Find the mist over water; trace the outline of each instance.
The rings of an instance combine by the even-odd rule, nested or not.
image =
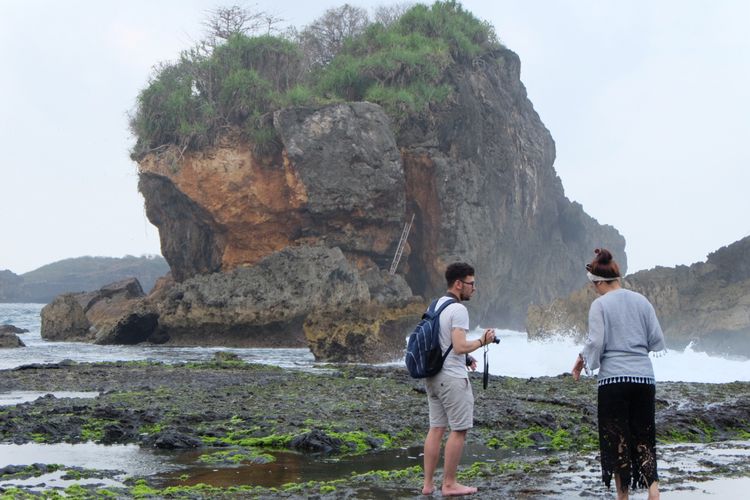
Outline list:
[[[248,349],[213,347],[115,346],[102,346],[83,343],[47,342],[40,337],[40,311],[44,304],[0,304],[0,324],[9,324],[28,329],[29,333],[18,335],[28,347],[0,351],[0,370],[33,363],[53,363],[68,359],[79,362],[149,360],[172,363],[210,360],[216,351],[231,351],[247,362],[270,364],[287,368],[308,369],[315,366],[314,357],[308,349]],[[501,342],[488,346],[489,372],[494,375],[525,378],[543,376],[553,376],[569,372],[581,347],[568,337],[558,337],[543,341],[528,342],[526,333],[497,329]],[[657,381],[674,381],[720,383],[739,381],[750,381],[750,360],[728,359],[694,351],[689,347],[683,351],[670,351],[662,357],[652,357]],[[481,349],[473,353],[482,370],[483,353]],[[478,337],[482,330],[478,329],[470,332],[470,337]],[[401,364],[401,360],[397,360],[392,364]]]

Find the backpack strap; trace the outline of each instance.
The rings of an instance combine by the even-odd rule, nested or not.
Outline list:
[[[440,318],[439,317],[440,315],[447,306],[456,302],[455,298],[449,297],[439,308],[437,311],[434,311],[439,299],[437,299],[431,304],[430,309],[433,310],[436,317]],[[453,347],[452,341],[448,348],[444,354],[442,358],[443,364],[447,358]],[[439,337],[439,319],[438,320],[438,339]]]

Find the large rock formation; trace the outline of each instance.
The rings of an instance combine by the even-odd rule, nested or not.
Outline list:
[[[672,268],[660,267],[635,273],[624,280],[625,286],[646,296],[654,306],[669,347],[681,349],[692,341],[694,349],[719,354],[750,356],[750,236],[709,254],[706,262]],[[558,299],[545,306],[531,305],[528,311],[527,328],[530,338],[544,337],[556,333],[570,334],[582,341],[586,335],[589,305],[596,296],[592,290],[581,289],[564,298]]]
[[[171,344],[281,347],[311,347],[317,358],[332,359],[337,357],[328,346],[336,340],[343,324],[343,312],[366,311],[372,318],[386,316],[391,319],[368,324],[369,341],[383,346],[397,344],[403,349],[405,333],[391,326],[402,319],[413,323],[420,313],[403,307],[413,301],[410,291],[401,277],[386,275],[376,271],[359,273],[347,260],[340,249],[322,246],[308,247],[289,247],[270,255],[253,266],[238,267],[230,271],[193,277],[168,289],[165,298],[157,301],[160,313],[159,327]],[[394,350],[380,349],[368,359],[380,361],[393,359]],[[331,316],[342,320],[336,328],[329,328]]]
[[[267,257],[288,247],[321,245],[340,250],[348,263],[340,268],[360,280],[366,271],[389,268],[404,224],[414,213],[415,219],[400,268],[411,291],[403,303],[387,307],[391,312],[402,311],[412,293],[426,300],[444,290],[444,267],[453,260],[466,260],[477,268],[479,292],[471,304],[473,320],[485,325],[522,329],[528,304],[563,295],[582,285],[581,264],[595,246],[607,246],[624,260],[624,239],[611,227],[600,225],[566,198],[553,166],[555,144],[527,97],[520,79],[520,59],[512,52],[502,48],[466,67],[457,66],[445,75],[445,83],[455,88],[453,96],[427,114],[408,118],[395,132],[382,108],[370,103],[342,103],[313,108],[290,108],[275,112],[273,123],[281,145],[278,152],[264,156],[253,153],[253,145],[228,132],[217,145],[196,152],[169,146],[141,157],[139,190],[144,194],[148,218],[159,228],[163,253],[177,282],[190,283],[190,279],[213,281],[234,280]],[[250,316],[237,304],[217,298],[223,307],[210,309],[217,319],[211,332],[194,329],[181,320],[181,299],[170,300],[160,321],[172,343],[202,338],[214,343],[239,343],[245,334],[255,342],[273,332],[294,331],[314,311],[306,331],[316,346],[321,342],[312,325],[329,325],[314,296],[308,296],[291,312],[280,306],[266,311],[258,296],[256,328],[251,328]],[[339,311],[356,310],[358,318],[346,316],[359,332],[369,315],[367,307],[352,309],[347,301]],[[301,271],[287,267],[266,278],[277,283]],[[295,346],[302,341],[301,330],[287,339],[273,341]],[[215,297],[204,294],[201,303],[211,303]],[[198,276],[219,271],[224,273],[211,278]],[[238,317],[243,328],[231,328]],[[241,301],[243,309],[252,303]]]
[[[105,286],[95,292],[60,295],[41,310],[41,336],[47,340],[58,341],[76,341],[93,342],[99,344],[135,344],[146,341],[159,341],[156,330],[158,315],[144,300],[145,296],[140,284],[136,279],[128,279]]]

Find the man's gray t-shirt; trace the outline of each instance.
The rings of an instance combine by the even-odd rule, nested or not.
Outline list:
[[[440,315],[440,338],[441,350],[444,353],[452,343],[451,330],[455,328],[460,328],[466,331],[469,329],[469,317],[467,308],[461,303],[456,302],[447,306]],[[466,367],[466,358],[465,354],[456,354],[452,348],[444,363],[441,374],[457,378],[468,378],[468,373]],[[450,298],[446,296],[439,299],[435,308],[439,308],[444,302]]]

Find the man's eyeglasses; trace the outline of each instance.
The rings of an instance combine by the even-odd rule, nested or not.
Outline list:
[[[476,286],[475,281],[469,282],[465,282],[467,281],[460,280],[463,284],[472,286],[472,288],[475,288]]]

